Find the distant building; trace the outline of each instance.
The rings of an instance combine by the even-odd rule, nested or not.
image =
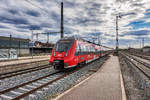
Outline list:
[[[148,52],[150,53],[150,46],[146,46],[141,50],[145,53],[149,53]]]
[[[6,50],[10,49],[14,49],[17,50],[19,56],[20,55],[25,55],[30,53],[29,48],[29,41],[31,40],[27,39],[17,38],[12,37],[8,37],[0,36],[0,49],[4,49],[2,50],[8,49]]]
[[[30,51],[31,53],[33,48],[33,53],[37,54],[42,53],[51,53],[52,49],[54,46],[54,44],[50,43],[43,43],[39,41],[35,41],[34,43],[30,43],[29,45]]]
[[[35,47],[44,48],[49,48],[54,47],[54,44],[50,43],[43,43],[39,41],[35,41],[34,45]]]

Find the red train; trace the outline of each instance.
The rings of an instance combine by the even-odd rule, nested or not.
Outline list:
[[[110,48],[106,47],[91,43],[91,42],[83,40],[84,39],[81,39],[73,37],[67,37],[60,39],[56,44],[53,49],[52,52],[49,62],[54,66],[54,69],[59,70],[66,68],[74,67],[75,66],[81,64],[87,63],[96,59],[103,55],[104,55],[105,51],[110,50],[111,50]]]

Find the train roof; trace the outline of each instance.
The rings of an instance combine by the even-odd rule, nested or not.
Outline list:
[[[112,48],[98,44],[92,42],[84,39],[80,37],[77,37],[74,36],[70,37],[65,37],[59,40],[69,40],[67,39],[72,40],[79,40],[93,44],[104,47],[105,48],[112,49],[114,48]]]

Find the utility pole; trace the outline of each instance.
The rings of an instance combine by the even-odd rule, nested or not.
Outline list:
[[[120,16],[116,16],[116,52],[118,55],[118,45],[119,47],[118,38],[118,17]]]
[[[142,40],[142,46],[144,49],[144,37]]]
[[[10,33],[9,43],[8,56],[9,60],[10,59],[10,55],[11,45],[12,39],[12,35]]]
[[[47,34],[47,43],[49,43],[49,34]]]
[[[31,33],[31,38],[32,40],[31,41],[32,43],[31,54],[33,60],[33,30],[31,30],[32,34]]]
[[[61,38],[65,37],[64,36],[64,32],[63,19],[63,2],[61,2]]]
[[[11,47],[12,35],[10,33],[10,49]]]
[[[36,34],[36,41],[38,41],[38,34]]]

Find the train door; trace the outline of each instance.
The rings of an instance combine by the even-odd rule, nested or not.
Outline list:
[[[77,63],[79,63],[82,61],[80,60],[81,56],[81,48],[79,44],[77,43],[75,54],[77,60],[78,58]]]
[[[81,63],[83,58],[82,55],[82,51],[81,46],[82,45],[78,44],[79,49],[79,53],[78,58],[79,56],[79,63]]]

